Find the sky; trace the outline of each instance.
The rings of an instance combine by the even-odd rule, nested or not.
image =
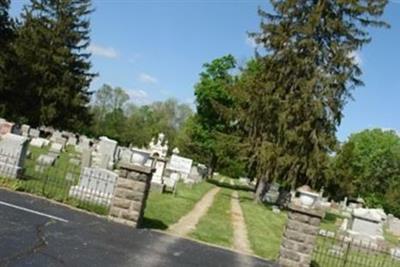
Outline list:
[[[93,71],[100,75],[92,82],[91,90],[96,90],[104,83],[125,88],[134,103],[143,104],[172,97],[189,104],[194,105],[194,85],[198,80],[203,64],[221,56],[233,54],[241,65],[254,54],[254,45],[247,36],[248,32],[258,31],[260,22],[257,12],[258,6],[270,11],[269,1],[265,0],[93,0],[94,11],[91,15],[91,44],[89,48],[92,54]],[[349,101],[344,110],[344,117],[337,133],[338,139],[344,141],[352,133],[368,128],[378,127],[400,131],[400,0],[392,0],[387,7],[384,18],[391,25],[391,29],[371,29],[372,42],[354,55],[363,70],[362,79],[366,85],[356,89],[353,94],[354,99]],[[18,17],[26,0],[12,0],[11,15]]]

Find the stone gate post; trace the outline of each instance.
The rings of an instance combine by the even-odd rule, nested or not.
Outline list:
[[[152,175],[154,171],[153,167],[141,166],[122,162],[118,167],[119,175],[117,180],[109,214],[109,218],[114,221],[128,225],[136,228],[140,226],[142,221],[150,186]]]
[[[282,242],[280,247],[279,262],[280,266],[285,267],[310,267],[312,256],[313,251],[320,228],[321,219],[324,217],[324,210],[305,208],[294,204],[290,204],[288,212],[288,219],[285,228]]]

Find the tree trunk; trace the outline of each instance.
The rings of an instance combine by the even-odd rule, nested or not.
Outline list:
[[[210,164],[209,172],[208,176],[210,179],[213,178],[214,173],[217,163],[218,159],[216,155],[214,154],[213,153],[211,157]]]
[[[267,183],[265,179],[261,178],[258,181],[254,198],[254,201],[257,203],[261,203],[264,195],[265,195],[267,187]]]

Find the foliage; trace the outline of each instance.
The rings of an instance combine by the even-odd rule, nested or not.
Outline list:
[[[336,156],[332,161],[331,169],[332,175],[328,182],[328,189],[332,196],[339,198],[349,195],[355,198],[359,196],[363,197],[366,201],[368,205],[375,207],[380,206],[386,209],[386,211],[400,216],[400,205],[398,201],[400,194],[400,138],[395,131],[386,131],[379,129],[372,129],[351,135],[348,141],[342,145]]]
[[[229,55],[216,59],[211,62],[203,65],[204,71],[200,73],[200,80],[195,86],[196,105],[197,113],[188,121],[178,139],[178,145],[184,155],[191,157],[202,163],[207,164],[210,168],[211,174],[216,168],[220,172],[228,175],[237,176],[243,175],[244,169],[244,162],[240,155],[241,150],[239,145],[240,141],[240,137],[236,135],[232,125],[232,119],[226,116],[224,110],[231,108],[235,103],[230,91],[236,77],[231,73],[236,66],[236,61],[233,56]]]
[[[169,146],[172,150],[176,143],[175,140],[188,117],[192,115],[192,110],[188,105],[181,103],[174,99],[169,99],[152,103],[147,105],[139,106],[129,102],[129,94],[123,89],[118,87],[114,88],[108,85],[103,85],[94,95],[91,108],[94,120],[93,126],[90,129],[92,135],[98,136],[105,135],[116,140],[125,145],[131,144],[138,147],[147,146],[153,137],[156,137],[159,133],[163,132],[169,142]]]
[[[92,10],[90,0],[77,1],[69,0],[63,1],[31,0],[30,4],[25,6],[22,16],[22,21],[17,28],[16,38],[13,42],[13,48],[15,63],[13,67],[8,70],[10,77],[14,77],[9,82],[12,86],[2,100],[5,107],[5,115],[10,119],[17,122],[29,122],[32,126],[49,125],[57,128],[77,130],[91,121],[87,107],[90,97],[89,86],[94,75],[89,72],[91,65],[89,61],[90,54],[85,51],[89,44],[89,37],[90,25],[88,17]]]
[[[12,66],[14,65],[14,61],[12,60],[13,52],[11,48],[11,44],[15,36],[14,20],[13,22],[9,16],[10,0],[0,0],[0,58],[0,116],[4,116],[7,108],[9,104],[5,102],[5,98],[9,91],[11,90],[10,85],[10,79],[12,79],[11,73]]]
[[[260,96],[264,101],[265,108],[259,103],[256,110],[252,107],[242,109],[250,120],[250,125],[255,125],[251,142],[266,148],[256,167],[264,166],[266,180],[279,179],[293,187],[305,183],[315,185],[318,178],[323,176],[328,162],[328,155],[336,149],[336,139],[335,134],[342,117],[342,110],[353,89],[362,83],[360,79],[361,70],[351,55],[371,40],[366,27],[371,26],[386,26],[380,19],[388,0],[379,0],[353,1],[349,0],[339,1],[306,0],[302,1],[277,0],[271,2],[274,12],[270,13],[260,10],[258,14],[262,17],[261,32],[250,34],[264,50],[265,56],[260,55],[262,73],[261,84],[250,89],[250,100]],[[261,121],[266,118],[266,110],[273,119],[265,121],[266,127]],[[249,100],[247,105],[254,105]],[[262,127],[257,127],[261,123]]]

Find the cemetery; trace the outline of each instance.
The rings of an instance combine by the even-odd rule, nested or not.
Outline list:
[[[120,147],[116,141],[103,136],[97,140],[73,134],[64,134],[52,129],[45,129],[49,137],[41,136],[43,131],[24,126],[20,135],[5,131],[0,138],[0,156],[1,185],[43,196],[103,215],[110,214],[110,219],[130,225],[140,223],[143,227],[174,232],[173,228],[208,194],[214,189],[218,190],[209,209],[196,223],[194,228],[182,234],[193,239],[225,247],[234,247],[234,227],[226,222],[232,220],[233,216],[229,211],[233,194],[237,192],[247,230],[248,246],[246,250],[264,258],[276,260],[280,257],[282,238],[288,216],[282,201],[280,186],[277,182],[270,185],[263,199],[264,205],[255,204],[252,197],[254,186],[248,178],[233,179],[216,174],[213,179],[206,179],[207,169],[203,164],[194,164],[193,160],[180,156],[178,149],[173,149],[172,153],[168,154],[168,142],[165,135],[161,133],[146,147]],[[399,220],[392,215],[386,215],[382,209],[364,209],[362,200],[350,202],[346,199],[341,203],[329,202],[323,195],[325,191],[314,192],[306,185],[289,194],[297,205],[308,209],[322,206],[326,213],[322,220],[313,256],[315,265],[323,257],[340,258],[346,256],[356,262],[364,260],[369,248],[377,250],[386,242],[392,245],[388,253],[378,257],[381,261],[397,259],[399,254]],[[146,208],[142,208],[143,218],[138,218],[131,221],[122,216],[125,200],[117,188],[122,181],[120,176],[125,170],[117,167],[130,164],[139,170],[146,168],[153,169],[149,190]],[[347,251],[343,245],[347,243]],[[11,130],[7,125],[6,129]]]

